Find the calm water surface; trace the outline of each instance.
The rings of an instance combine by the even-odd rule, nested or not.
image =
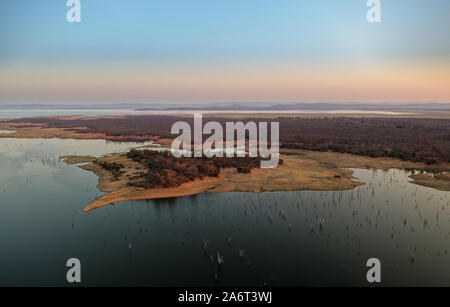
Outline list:
[[[351,191],[331,192],[302,191],[255,194],[245,193],[205,194],[177,199],[127,202],[101,208],[89,213],[81,213],[81,209],[90,201],[103,193],[96,189],[97,178],[94,174],[60,162],[58,158],[61,154],[100,155],[111,152],[120,152],[141,144],[119,144],[96,140],[35,140],[0,139],[0,286],[29,285],[49,286],[68,285],[65,280],[67,259],[74,257],[81,259],[83,285],[114,285],[257,286],[264,282],[274,286],[331,285],[368,285],[365,281],[367,259],[375,257],[382,261],[382,278],[384,285],[450,285],[450,193],[407,183],[409,172],[398,170],[380,171],[355,169],[355,176],[367,184]],[[221,268],[210,258],[218,253],[224,256],[225,263]],[[239,250],[245,251],[246,257],[239,258]],[[203,246],[204,239],[208,241],[206,251]],[[320,220],[324,220],[322,228],[318,225]]]
[[[68,116],[72,115],[95,116],[118,115],[169,115],[182,114],[205,113],[213,113],[217,114],[230,113],[248,113],[271,114],[275,113],[280,114],[350,114],[367,114],[390,115],[414,114],[414,113],[382,111],[349,110],[279,110],[274,111],[269,109],[268,111],[262,110],[221,111],[215,110],[198,110],[194,111],[184,110],[145,110],[123,109],[80,109],[46,110],[28,110],[0,109],[0,119],[5,118],[16,118],[40,116]]]

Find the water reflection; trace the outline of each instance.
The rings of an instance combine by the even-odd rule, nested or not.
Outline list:
[[[350,191],[318,192],[313,191],[283,192],[256,194],[245,193],[203,194],[190,197],[122,203],[82,214],[80,211],[86,203],[102,193],[96,189],[97,179],[94,174],[59,162],[59,154],[99,155],[113,151],[125,151],[128,145],[107,143],[102,141],[44,140],[0,140],[0,245],[0,285],[65,285],[66,259],[73,257],[81,259],[84,285],[123,285],[254,286],[267,284],[277,286],[326,285],[365,285],[366,260],[373,257],[380,258],[382,265],[382,279],[385,285],[450,285],[449,259],[450,213],[450,193],[411,184],[408,178],[409,172],[398,170],[354,170],[356,177],[367,184]]]

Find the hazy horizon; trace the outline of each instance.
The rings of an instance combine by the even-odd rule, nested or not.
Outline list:
[[[121,112],[127,111],[134,112],[159,111],[175,112],[181,111],[194,112],[198,111],[227,112],[231,111],[236,112],[277,112],[281,113],[290,112],[337,112],[333,114],[353,111],[370,113],[371,112],[403,112],[408,110],[413,111],[450,111],[450,103],[341,103],[287,103],[249,102],[245,103],[239,102],[235,102],[195,103],[90,103],[72,103],[48,104],[40,103],[6,104],[0,103],[0,110],[7,111],[1,117],[10,117],[15,113],[7,113],[10,111],[50,112],[59,110],[63,112],[72,111],[77,111],[84,112],[90,110],[107,110]],[[50,115],[54,113],[29,113],[37,115]],[[32,116],[19,113],[14,116]]]

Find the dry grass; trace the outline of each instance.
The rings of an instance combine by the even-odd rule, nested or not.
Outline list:
[[[95,161],[96,159],[95,157],[89,156],[82,156],[70,155],[66,155],[60,157],[63,162],[70,165],[82,163],[86,163]]]
[[[124,172],[117,181],[110,172],[93,163],[88,164],[80,167],[98,174],[99,178],[98,188],[103,191],[109,193],[94,200],[84,208],[83,213],[103,206],[125,201],[176,197],[192,195],[202,193],[221,193],[238,191],[258,193],[266,191],[287,191],[310,190],[324,191],[333,190],[347,190],[352,189],[362,184],[353,180],[352,171],[345,168],[377,168],[381,169],[398,168],[425,170],[430,170],[430,166],[420,163],[416,163],[387,158],[373,158],[328,152],[324,153],[296,150],[287,155],[282,155],[283,164],[274,169],[253,169],[250,174],[239,174],[236,169],[229,168],[222,170],[219,177],[210,177],[186,183],[178,187],[161,189],[146,189],[127,186],[128,183],[139,179],[132,179],[143,171],[142,165],[127,158],[125,154],[115,154],[99,159],[99,161],[119,163],[125,165]],[[450,190],[449,183],[449,176],[443,175],[434,178],[430,176],[425,177],[413,177],[415,183],[444,190]],[[432,166],[433,171],[444,171],[450,169],[449,164],[437,164]]]
[[[428,174],[415,174],[410,176],[410,178],[414,180],[411,183],[420,185],[434,188],[438,190],[445,191],[450,191],[450,174],[444,174],[432,176]]]

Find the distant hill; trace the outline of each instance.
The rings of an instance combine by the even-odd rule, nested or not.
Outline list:
[[[156,104],[136,103],[97,104],[0,104],[0,109],[31,110],[56,110],[97,109],[131,109],[139,111],[152,111],[156,110],[163,111],[194,111],[198,110],[221,111],[275,111],[298,110],[370,110],[376,111],[391,110],[450,110],[450,103],[419,103],[397,104],[345,103],[291,103],[287,104],[271,103],[245,102],[247,103],[220,103],[198,104],[164,104],[160,103]]]
[[[161,110],[170,111],[193,111],[197,110],[218,111],[275,111],[298,110],[365,110],[369,111],[398,110],[450,110],[450,103],[408,104],[345,104],[323,103],[297,103],[293,104],[276,104],[265,106],[260,106],[257,104],[237,104],[220,106],[214,105],[181,106],[167,106],[164,108],[138,108],[137,111]]]

